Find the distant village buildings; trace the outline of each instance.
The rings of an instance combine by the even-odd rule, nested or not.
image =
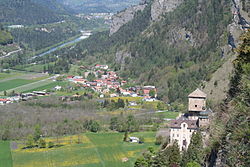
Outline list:
[[[181,151],[187,149],[190,143],[191,138],[193,133],[195,133],[203,127],[209,125],[209,118],[212,113],[212,110],[206,108],[206,99],[207,95],[199,89],[197,89],[188,96],[189,101],[188,106],[188,113],[182,116],[175,120],[172,120],[170,124],[170,142],[172,143],[175,141],[177,141]]]
[[[100,98],[111,97],[127,96],[134,97],[139,97],[137,96],[143,97],[143,101],[151,102],[156,100],[157,94],[157,90],[155,86],[136,86],[126,87],[127,81],[123,80],[117,73],[109,69],[109,65],[103,65],[97,64],[92,67],[88,67],[82,66],[79,68],[84,70],[83,76],[74,76],[72,75],[66,76],[66,80],[77,85],[81,89],[87,88],[92,90],[97,93]],[[27,93],[17,94],[11,97],[5,97],[0,100],[0,105],[3,105],[20,101],[27,101],[27,100],[37,96],[46,96],[50,93],[45,90],[43,91],[35,91]],[[56,85],[52,90],[59,91],[64,87]],[[130,104],[131,107],[137,105],[136,102]],[[69,87],[65,89],[72,89],[72,87]],[[91,75],[91,77],[88,76]]]
[[[155,101],[157,96],[157,90],[155,86],[137,86],[126,88],[122,87],[127,84],[127,81],[123,80],[117,73],[109,69],[109,66],[107,65],[96,64],[93,68],[86,71],[83,76],[68,76],[67,79],[69,81],[79,85],[85,88],[89,88],[98,93],[102,94],[98,97],[104,97],[103,93],[104,94],[109,94],[110,97],[118,97],[119,95],[123,96],[127,96],[134,97],[142,96],[144,97],[144,101]],[[95,80],[91,81],[88,80],[88,75],[93,75],[97,78]]]

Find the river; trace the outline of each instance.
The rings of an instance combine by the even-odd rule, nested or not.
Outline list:
[[[89,38],[90,35],[91,37],[92,33],[91,31],[81,31],[82,35],[79,37],[73,40],[62,44],[58,46],[52,48],[45,52],[41,53],[38,55],[32,57],[31,59],[34,59],[38,57],[42,57],[55,51],[61,48],[62,48],[67,45],[79,42],[79,41]]]

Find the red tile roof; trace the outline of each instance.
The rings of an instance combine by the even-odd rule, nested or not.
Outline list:
[[[1,102],[6,102],[10,100],[4,99],[0,99]]]

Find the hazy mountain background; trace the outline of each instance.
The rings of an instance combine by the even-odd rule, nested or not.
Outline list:
[[[75,11],[75,12],[84,13],[88,13],[105,12],[115,12],[123,10],[123,9],[131,6],[132,5],[138,4],[141,0],[57,0],[57,2],[59,2],[69,7]]]

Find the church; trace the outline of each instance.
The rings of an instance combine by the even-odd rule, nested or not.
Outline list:
[[[206,108],[206,101],[207,95],[199,89],[196,89],[195,91],[188,95],[188,112],[177,119],[170,122],[170,143],[172,143],[176,140],[181,150],[182,151],[187,149],[191,139],[193,133],[197,132],[200,128],[205,127],[210,124],[209,123],[209,116],[210,116],[212,112],[211,110]]]

